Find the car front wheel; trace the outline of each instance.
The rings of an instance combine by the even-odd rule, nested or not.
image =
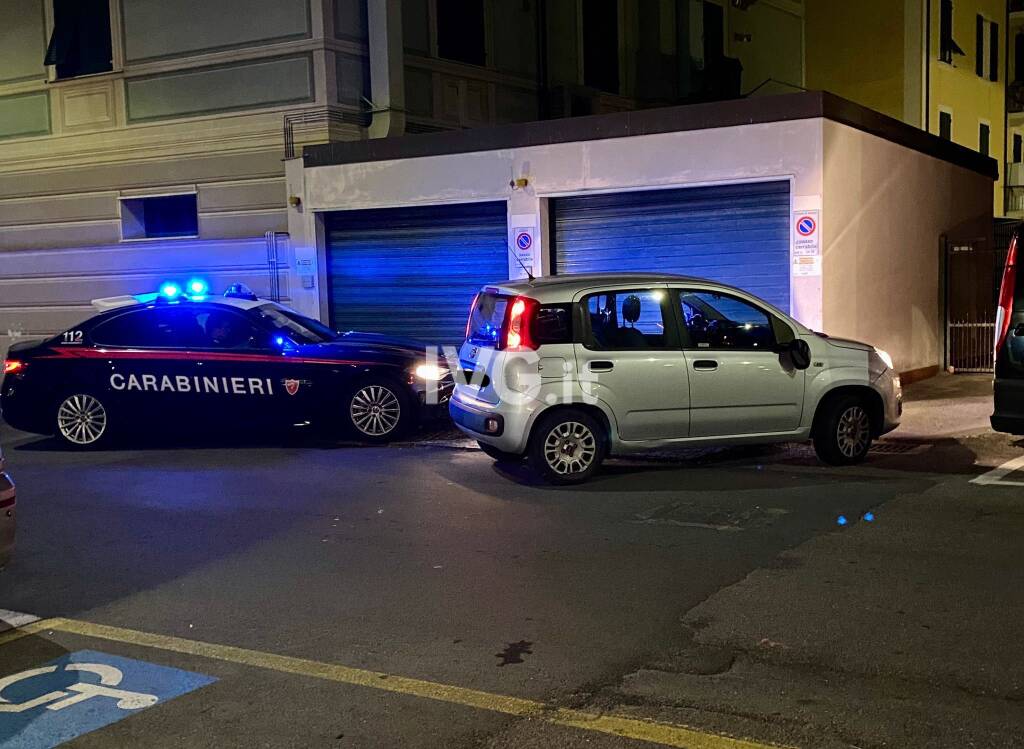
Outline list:
[[[387,380],[374,380],[361,383],[356,386],[347,402],[347,414],[349,425],[353,434],[362,441],[378,443],[388,442],[404,434],[412,420],[412,409],[408,395],[403,388]]]
[[[855,396],[847,396],[838,399],[827,406],[813,440],[816,453],[823,462],[832,465],[849,465],[862,462],[866,458],[872,442],[872,426],[869,412],[864,402]]]
[[[607,448],[607,438],[600,422],[587,412],[575,409],[561,409],[541,417],[533,432],[528,451],[528,458],[531,468],[549,483],[565,485],[582,483],[594,475],[603,461]]]
[[[88,393],[74,393],[65,397],[58,403],[55,414],[55,435],[64,445],[78,449],[95,448],[107,443],[112,431],[109,410],[99,397]]]

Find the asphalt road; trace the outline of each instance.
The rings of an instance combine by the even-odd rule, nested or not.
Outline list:
[[[0,646],[0,676],[38,667],[64,654],[87,649],[202,674],[217,681],[73,739],[72,746],[546,747],[675,745],[709,749],[741,749],[720,736],[798,747],[1013,747],[1024,737],[1024,644],[1018,634],[1024,611],[1024,487],[970,483],[973,478],[1024,453],[1019,442],[992,434],[890,445],[858,469],[822,468],[806,447],[690,452],[673,461],[613,462],[596,481],[576,489],[537,486],[523,471],[499,468],[477,451],[422,445],[369,448],[327,444],[161,445],[95,453],[61,452],[51,441],[0,430],[19,493],[19,533],[16,559],[0,575],[0,608],[60,620]],[[29,746],[29,712],[13,723],[0,711],[0,747]],[[622,731],[599,716],[628,717]]]

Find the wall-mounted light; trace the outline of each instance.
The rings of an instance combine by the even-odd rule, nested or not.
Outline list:
[[[292,195],[288,197],[288,205],[293,208],[297,209],[301,206],[302,202],[301,197],[296,195]]]
[[[523,189],[529,185],[529,179],[521,177],[510,180],[509,185],[512,190],[516,190]]]

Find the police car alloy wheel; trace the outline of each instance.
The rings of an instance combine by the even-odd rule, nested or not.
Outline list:
[[[391,385],[379,382],[373,382],[357,387],[349,402],[349,418],[359,437],[373,441],[385,441],[398,435],[402,430],[405,414],[402,393]]]
[[[576,484],[587,480],[598,470],[606,452],[606,439],[600,424],[594,417],[584,411],[573,409],[561,409],[539,419],[530,443],[528,454],[531,467],[550,483],[559,484]]]
[[[67,396],[59,405],[56,414],[57,435],[68,444],[78,447],[90,447],[101,443],[108,433],[108,415],[107,410],[97,397],[86,393],[78,393]]]
[[[871,418],[863,401],[855,397],[843,397],[830,404],[814,437],[814,446],[817,454],[824,462],[833,465],[848,465],[861,462],[866,458],[872,442],[872,427]]]

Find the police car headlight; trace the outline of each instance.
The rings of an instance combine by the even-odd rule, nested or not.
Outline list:
[[[439,381],[448,375],[449,371],[447,368],[431,364],[420,364],[415,369],[415,374],[418,378],[429,381]]]
[[[893,360],[890,354],[885,351],[876,348],[875,353],[881,360],[885,364],[888,369],[894,369],[894,365]]]

